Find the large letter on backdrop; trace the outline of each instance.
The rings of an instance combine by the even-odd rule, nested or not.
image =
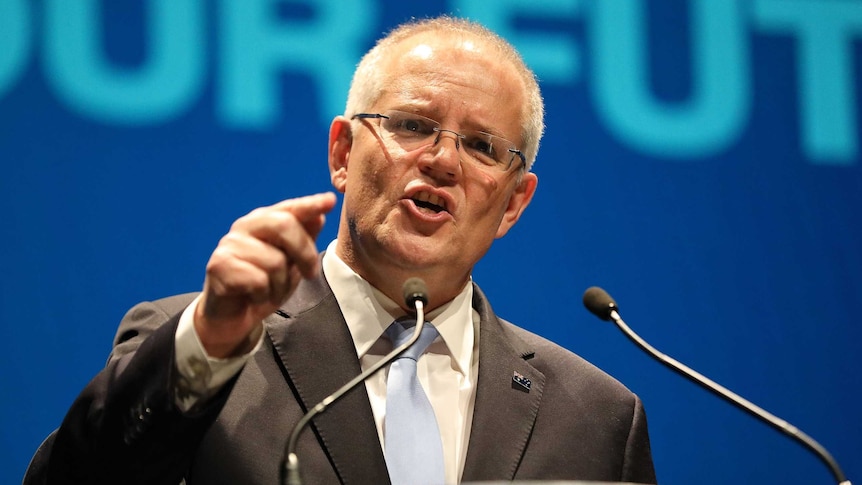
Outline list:
[[[793,35],[798,41],[798,90],[802,141],[806,155],[816,163],[851,164],[858,154],[856,104],[856,82],[853,69],[852,41],[862,35],[862,6],[859,2],[818,0],[812,1],[760,0],[755,5],[754,13],[762,30]]]
[[[8,1],[0,1],[0,29],[3,44],[0,48],[0,96],[4,95],[4,91],[12,86],[22,71],[29,52],[31,31],[30,26],[30,18],[27,0],[10,0]]]
[[[593,4],[594,12],[590,26],[595,62],[592,85],[596,92],[598,111],[609,127],[623,142],[651,155],[675,158],[705,157],[725,149],[739,136],[750,110],[750,86],[747,45],[739,5],[736,0],[690,0],[692,56],[691,60],[692,92],[687,101],[671,104],[656,100],[650,91],[649,44],[644,28],[646,18],[643,0],[602,0]]]
[[[196,0],[147,0],[146,5],[148,13],[146,35],[147,59],[134,70],[112,66],[106,61],[100,41],[100,0],[47,0],[45,6],[45,57],[47,76],[59,96],[75,110],[106,122],[136,124],[160,122],[177,115],[193,101],[204,78],[203,19],[202,5]]]
[[[582,0],[545,0],[538,2],[519,0],[500,0],[493,2],[470,0],[456,0],[453,6],[455,12],[482,23],[516,45],[525,61],[543,82],[572,83],[581,73],[580,49],[570,35],[551,33],[546,31],[533,34],[524,33],[514,27],[515,20],[520,17],[574,20],[580,18],[584,6]]]
[[[223,121],[230,125],[254,128],[267,128],[275,123],[283,107],[291,107],[290,99],[283,102],[278,94],[279,73],[289,70],[312,76],[323,101],[317,111],[327,124],[333,115],[343,112],[347,89],[353,69],[366,46],[364,37],[374,30],[377,3],[369,1],[307,0],[301,3],[309,7],[313,13],[310,19],[287,22],[278,16],[277,0],[222,0],[221,48],[219,111]],[[297,97],[306,98],[308,93],[297,93]]]

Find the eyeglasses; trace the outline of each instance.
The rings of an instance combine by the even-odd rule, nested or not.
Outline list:
[[[393,141],[406,150],[410,151],[429,144],[437,145],[443,132],[455,135],[456,148],[464,147],[465,158],[477,165],[494,168],[503,171],[508,171],[511,167],[516,156],[520,158],[522,167],[526,167],[526,161],[522,152],[511,142],[503,138],[481,131],[468,130],[461,133],[442,128],[439,122],[420,115],[394,110],[390,110],[383,113],[360,113],[353,115],[350,119],[377,119],[385,134]]]

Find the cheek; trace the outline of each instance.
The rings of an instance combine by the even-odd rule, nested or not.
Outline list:
[[[466,198],[471,201],[473,222],[472,226],[478,231],[488,234],[493,238],[495,238],[508,206],[509,197],[508,196],[507,185],[491,177],[486,178],[482,177],[482,183],[473,184]]]
[[[479,178],[482,182],[482,184],[491,195],[498,190],[499,184],[498,180],[486,172],[479,170],[480,174]]]
[[[484,207],[483,211],[489,214],[502,212],[506,209],[502,199],[506,198],[504,193],[509,187],[498,178],[487,172],[480,169],[474,169],[473,173],[468,174],[471,181],[467,188],[467,196],[475,205]],[[498,209],[501,204],[502,208]]]
[[[401,165],[387,157],[371,153],[362,153],[352,158],[348,178],[348,197],[352,202],[354,211],[373,213],[386,208],[398,197],[403,186]]]
[[[356,152],[352,156],[348,174],[348,179],[353,185],[352,189],[361,192],[367,192],[373,187],[377,188],[380,183],[378,180],[383,175],[382,164],[375,160],[375,154],[365,150]]]
[[[463,175],[465,182],[465,192],[467,193],[468,199],[472,198],[476,203],[489,202],[499,196],[497,193],[500,188],[500,181],[491,174],[479,168],[470,165],[466,165],[463,171]]]

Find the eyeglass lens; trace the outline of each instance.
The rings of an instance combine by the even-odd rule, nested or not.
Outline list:
[[[457,137],[456,144],[462,146],[467,157],[471,161],[482,165],[496,167],[503,170],[509,169],[515,156],[521,154],[511,142],[503,138],[483,132],[471,130],[466,130],[459,133],[446,129],[442,129],[439,122],[416,114],[399,111],[391,110],[384,113],[380,118],[380,125],[391,137],[400,146],[406,150],[413,150],[427,144],[439,142],[441,133],[445,132],[453,134]]]

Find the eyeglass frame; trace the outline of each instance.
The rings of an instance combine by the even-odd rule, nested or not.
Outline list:
[[[440,137],[443,132],[447,132],[455,135],[456,148],[460,150],[461,140],[466,139],[467,136],[453,130],[442,128],[442,123],[436,120],[422,115],[398,110],[388,110],[384,113],[401,113],[432,122],[437,126],[432,126],[432,130],[438,134],[431,144],[435,145],[440,142]],[[501,172],[505,173],[511,169],[516,155],[521,159],[521,168],[525,170],[527,165],[525,156],[521,150],[517,148],[507,148],[507,151],[513,155],[508,163]],[[391,116],[381,113],[357,113],[351,116],[350,120],[359,119],[391,119]],[[509,140],[502,137],[485,132],[476,130],[477,133],[507,142],[511,147],[515,147],[515,144]],[[484,163],[482,165],[491,167],[491,165]]]

